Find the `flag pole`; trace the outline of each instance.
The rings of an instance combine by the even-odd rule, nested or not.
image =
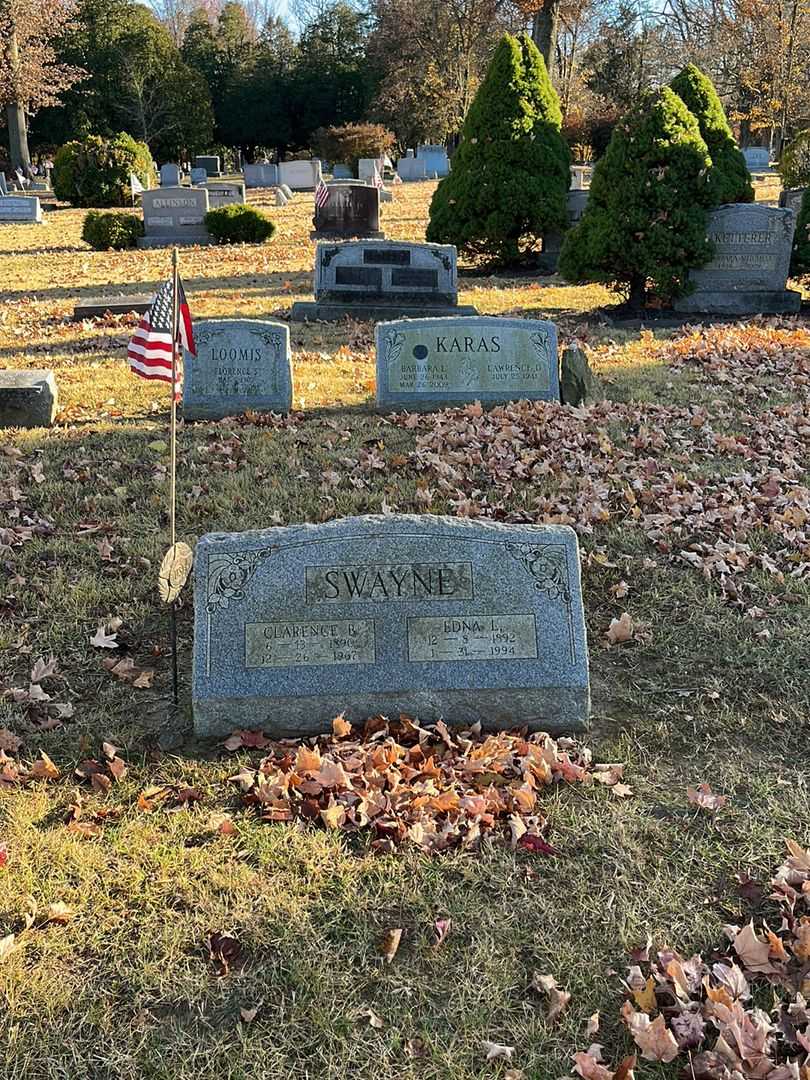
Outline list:
[[[178,369],[179,310],[179,267],[178,249],[174,246],[172,256],[172,368],[170,430],[170,464],[169,493],[170,505],[169,510],[170,540],[172,549],[176,543],[176,457],[177,428],[176,392]],[[177,642],[176,609],[176,600],[170,603],[171,623],[171,645],[173,706],[177,709],[179,702]]]

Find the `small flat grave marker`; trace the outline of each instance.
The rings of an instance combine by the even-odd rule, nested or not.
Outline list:
[[[281,322],[237,319],[199,321],[194,326],[197,357],[185,356],[182,410],[185,419],[219,419],[248,412],[289,412],[292,401],[292,384],[289,327]]]
[[[40,200],[37,196],[22,196],[9,195],[0,197],[0,222],[42,223],[42,212]]]
[[[433,516],[387,515],[242,533],[205,535],[196,545],[194,578],[195,612],[193,691],[194,727],[201,736],[223,736],[238,727],[259,728],[278,736],[302,736],[329,730],[333,717],[345,710],[350,720],[402,712],[427,722],[441,718],[454,725],[480,722],[487,730],[526,725],[532,730],[571,731],[583,729],[589,710],[588,659],[576,534],[567,526],[510,526]]]
[[[0,370],[0,428],[11,427],[23,427],[27,428],[52,426],[56,413],[58,402],[58,391],[53,371],[49,369],[31,369],[27,370]]]
[[[560,401],[556,327],[552,322],[476,316],[463,318],[413,319],[378,324],[376,333],[377,355],[377,404],[380,409],[430,410],[475,401],[491,404],[520,399]]]

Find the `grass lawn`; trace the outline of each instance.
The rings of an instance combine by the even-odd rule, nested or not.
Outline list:
[[[178,535],[192,544],[202,534],[392,510],[573,523],[580,533],[594,700],[590,746],[598,762],[623,762],[632,797],[620,798],[602,784],[550,786],[540,797],[559,856],[545,859],[488,836],[477,852],[377,854],[367,839],[311,825],[263,824],[227,778],[263,755],[175,739],[167,721],[170,685],[168,624],[155,590],[157,568],[166,546],[166,387],[134,379],[124,363],[131,318],[68,321],[77,297],[154,289],[170,272],[167,251],[94,253],[80,241],[82,212],[61,209],[36,226],[1,228],[0,366],[55,369],[62,408],[54,429],[0,434],[0,692],[0,745],[25,764],[45,750],[61,777],[0,786],[0,997],[2,1080],[245,1080],[249,1078],[447,1080],[500,1077],[552,1080],[570,1071],[572,1053],[598,1040],[614,1065],[632,1044],[618,1016],[629,949],[644,943],[709,954],[726,922],[745,924],[753,910],[734,880],[740,873],[767,880],[782,858],[784,836],[808,846],[810,519],[810,331],[799,319],[655,332],[611,329],[594,313],[613,298],[602,287],[570,287],[559,281],[463,276],[460,300],[488,313],[552,319],[588,346],[605,399],[585,409],[519,405],[480,416],[472,409],[399,421],[373,413],[373,324],[292,326],[295,414],[181,427]],[[310,298],[314,244],[308,240],[311,195],[271,212],[280,230],[267,246],[183,250],[181,268],[193,317],[284,317],[293,300]],[[405,186],[382,211],[388,237],[422,240],[432,184]],[[106,740],[120,748],[129,770],[108,792],[95,790],[72,771]],[[190,726],[191,603],[187,594],[179,617],[183,714],[174,727]],[[553,974],[572,998],[554,1023],[531,985],[534,972]],[[205,943],[212,931],[236,936],[243,952],[228,974],[219,978]],[[685,789],[705,781],[729,800],[717,815],[696,813]],[[144,806],[143,791],[165,783],[195,788],[201,799]],[[104,669],[106,658],[125,656],[155,675],[140,688]],[[52,700],[30,700],[29,674],[37,659],[54,656],[58,667],[38,683]],[[634,622],[633,639],[610,647],[606,630],[626,610]],[[385,964],[379,942],[392,927],[404,930],[397,957]],[[639,1065],[639,1077],[678,1076],[681,1062]],[[119,650],[91,646],[98,626],[114,624]],[[512,1059],[486,1061],[483,1040],[515,1047]],[[434,922],[452,919],[446,942],[433,948]],[[55,902],[73,909],[66,922],[46,915]],[[598,1037],[585,1032],[595,1012],[602,1014]],[[224,813],[236,831],[218,829]]]

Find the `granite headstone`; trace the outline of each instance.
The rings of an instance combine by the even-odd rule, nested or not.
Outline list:
[[[770,153],[768,149],[763,147],[748,147],[741,150],[746,164],[749,171],[763,171],[768,170],[770,163]]]
[[[182,408],[184,419],[215,419],[252,412],[289,412],[292,402],[292,383],[289,327],[281,322],[240,319],[221,319],[196,322],[194,328],[197,357],[185,357]]]
[[[322,178],[321,163],[319,159],[298,160],[279,163],[278,176],[280,184],[288,186],[291,190],[308,191],[314,190]]]
[[[205,169],[206,173],[208,177],[217,177],[221,175],[220,157],[216,155],[199,155],[195,157],[195,167]]]
[[[567,526],[504,525],[437,516],[386,515],[240,533],[203,535],[196,545],[194,573],[195,628],[192,694],[195,732],[202,736],[223,736],[240,727],[258,728],[276,736],[303,736],[331,730],[331,720],[341,712],[355,722],[380,713],[464,725],[480,722],[487,730],[518,727],[555,732],[582,730],[589,715],[588,655],[576,534]]]
[[[245,185],[248,189],[271,187],[276,186],[278,182],[278,169],[275,164],[263,163],[247,164],[244,167],[244,177]]]
[[[246,205],[245,185],[240,181],[217,182],[208,182],[204,185],[209,195],[209,203],[211,210],[228,205]]]
[[[199,185],[204,185],[208,179],[208,174],[204,168],[192,167],[190,173],[191,183],[196,186]]]
[[[458,318],[429,318],[380,323],[376,329],[377,406],[381,409],[432,410],[448,406],[479,401],[483,404],[495,404],[519,399],[560,401],[559,367],[556,327],[547,321],[478,316]]]
[[[369,240],[338,243],[319,242],[316,252],[314,302],[298,302],[292,307],[291,320],[298,321],[313,319],[327,320],[352,315],[358,318],[385,319],[432,314],[477,314],[472,306],[458,307],[457,251],[453,246],[391,241]]]
[[[160,171],[160,187],[177,187],[181,186],[182,174],[180,167],[174,163],[168,163],[161,166]]]
[[[797,312],[801,307],[801,294],[786,288],[795,223],[793,211],[756,204],[728,204],[708,213],[707,233],[715,248],[714,256],[704,268],[690,271],[689,279],[695,286],[695,291],[674,301],[676,311],[687,313],[754,314]]]
[[[349,180],[354,179],[353,173],[350,167],[345,164],[338,163],[334,165],[332,172],[333,179]]]
[[[314,229],[309,236],[313,239],[319,238],[346,239],[359,237],[383,239],[385,234],[380,230],[380,198],[378,189],[359,181],[327,184],[328,198],[324,204],[315,203]]]
[[[450,164],[446,149],[443,145],[426,144],[417,147],[417,159],[424,162],[427,175],[436,178],[446,177],[450,171]]]
[[[780,208],[792,210],[797,219],[800,211],[803,198],[807,188],[801,188],[785,189],[780,193],[779,202]]]
[[[53,371],[48,369],[29,369],[25,370],[0,370],[0,428],[13,427],[22,427],[26,428],[51,426],[56,414],[58,402],[58,391]]]
[[[0,196],[0,223],[8,222],[31,223],[42,223],[42,213],[40,200],[37,196],[15,195]]]
[[[404,157],[399,159],[397,165],[397,172],[401,180],[405,182],[421,180],[427,179],[427,168],[425,160],[415,158],[413,149],[407,149]]]
[[[192,188],[188,187],[162,188],[142,192],[142,204],[144,217],[145,235],[137,240],[137,245],[144,248],[181,245],[210,243],[211,239],[205,227],[204,217],[209,209],[209,194],[204,187]]]

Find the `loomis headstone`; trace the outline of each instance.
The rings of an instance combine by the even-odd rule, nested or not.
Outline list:
[[[283,737],[328,731],[333,717],[344,711],[352,721],[381,713],[467,725],[478,721],[489,730],[525,725],[533,730],[572,731],[582,729],[589,712],[588,661],[576,534],[566,526],[509,526],[434,516],[388,515],[242,533],[204,535],[196,545],[194,578],[195,614],[193,689],[194,727],[200,736],[224,735],[239,727],[259,728]]]
[[[359,182],[346,182],[327,185],[327,197],[324,203],[315,202],[314,229],[309,238],[332,238],[337,239],[362,237],[384,239],[384,234],[380,229],[380,195],[378,189]]]
[[[722,206],[708,214],[707,233],[715,248],[713,259],[705,267],[690,272],[689,279],[695,286],[694,292],[675,301],[674,306],[677,311],[724,314],[761,314],[799,311],[801,304],[801,294],[786,288],[795,223],[793,211],[755,204],[732,204]]]
[[[281,322],[235,319],[198,321],[193,328],[198,356],[185,358],[182,409],[184,419],[215,419],[252,412],[289,412],[292,400],[292,387],[289,327]]]
[[[377,358],[377,404],[380,409],[428,410],[477,401],[492,404],[519,399],[560,401],[556,327],[549,321],[480,317],[417,319],[378,324],[376,332]]]

